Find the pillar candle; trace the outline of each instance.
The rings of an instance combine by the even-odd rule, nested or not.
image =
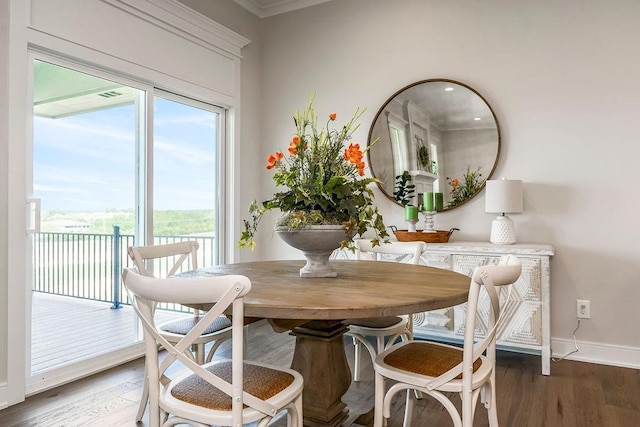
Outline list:
[[[437,193],[434,193],[434,207],[436,211],[441,211],[443,208],[443,193],[439,192],[435,192]]]
[[[428,211],[434,211],[434,193],[432,192],[425,192],[423,196],[423,206],[424,206],[423,210]]]
[[[417,220],[418,218],[418,209],[416,206],[410,205],[406,205],[405,208],[405,220]]]

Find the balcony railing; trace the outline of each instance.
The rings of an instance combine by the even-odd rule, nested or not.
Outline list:
[[[122,269],[134,266],[127,254],[127,247],[134,245],[134,235],[120,234],[118,226],[114,226],[114,234],[94,234],[51,232],[42,232],[34,235],[33,254],[33,291],[48,293],[111,303],[113,308],[117,308],[122,304],[130,304],[120,279]],[[211,236],[154,236],[154,244],[162,244],[193,240],[199,242],[198,259],[198,266],[209,266],[215,264],[215,238]],[[154,269],[161,274],[169,270],[169,261],[164,260],[154,265]],[[166,305],[158,308],[181,311],[190,311],[178,305]]]

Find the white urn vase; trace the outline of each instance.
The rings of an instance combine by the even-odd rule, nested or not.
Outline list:
[[[293,247],[302,251],[307,261],[306,265],[300,269],[300,277],[337,277],[337,273],[330,264],[329,259],[334,250],[340,247],[340,242],[350,237],[342,225],[313,225],[292,229],[285,226],[279,226],[275,227],[275,231],[283,240],[286,243]]]

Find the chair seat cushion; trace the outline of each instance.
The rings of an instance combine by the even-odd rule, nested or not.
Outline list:
[[[393,326],[404,320],[402,317],[396,316],[389,316],[391,317],[371,318],[348,319],[343,322],[347,325],[359,326],[363,327],[374,328],[385,328]]]
[[[384,363],[392,367],[421,375],[432,377],[437,377],[456,366],[462,362],[463,354],[462,349],[453,348],[449,346],[444,346],[428,342],[415,341],[402,346],[387,355],[384,359]],[[475,372],[479,369],[482,363],[480,359],[474,361],[473,370]],[[461,375],[459,375],[456,379],[461,379]]]
[[[172,388],[171,395],[175,398],[194,405],[214,410],[231,411],[232,407],[231,397],[219,390],[194,373],[181,381]],[[284,390],[292,384],[294,380],[293,375],[276,369],[245,363],[243,373],[244,391],[262,400],[271,398]],[[219,361],[205,368],[225,381],[231,382],[232,376],[232,364],[231,360]]]
[[[185,318],[165,323],[159,328],[163,331],[175,334],[186,335],[195,325],[198,319],[191,317],[185,317]],[[205,335],[221,331],[221,330],[232,327],[231,321],[225,316],[219,316],[205,331],[202,335]]]

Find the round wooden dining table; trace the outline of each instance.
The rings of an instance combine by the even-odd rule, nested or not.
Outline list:
[[[242,274],[251,280],[252,288],[244,300],[245,317],[267,318],[277,332],[290,331],[297,338],[291,367],[301,373],[304,379],[303,406],[305,427],[327,426],[334,427],[344,425],[349,416],[346,404],[341,400],[351,384],[351,374],[347,361],[343,340],[347,328],[343,323],[344,319],[381,317],[415,313],[448,307],[467,302],[470,277],[450,271],[431,267],[398,263],[348,260],[332,260],[331,264],[337,272],[336,278],[300,278],[299,271],[306,261],[300,260],[251,262],[219,265],[179,274],[183,277],[205,277],[209,275]]]

